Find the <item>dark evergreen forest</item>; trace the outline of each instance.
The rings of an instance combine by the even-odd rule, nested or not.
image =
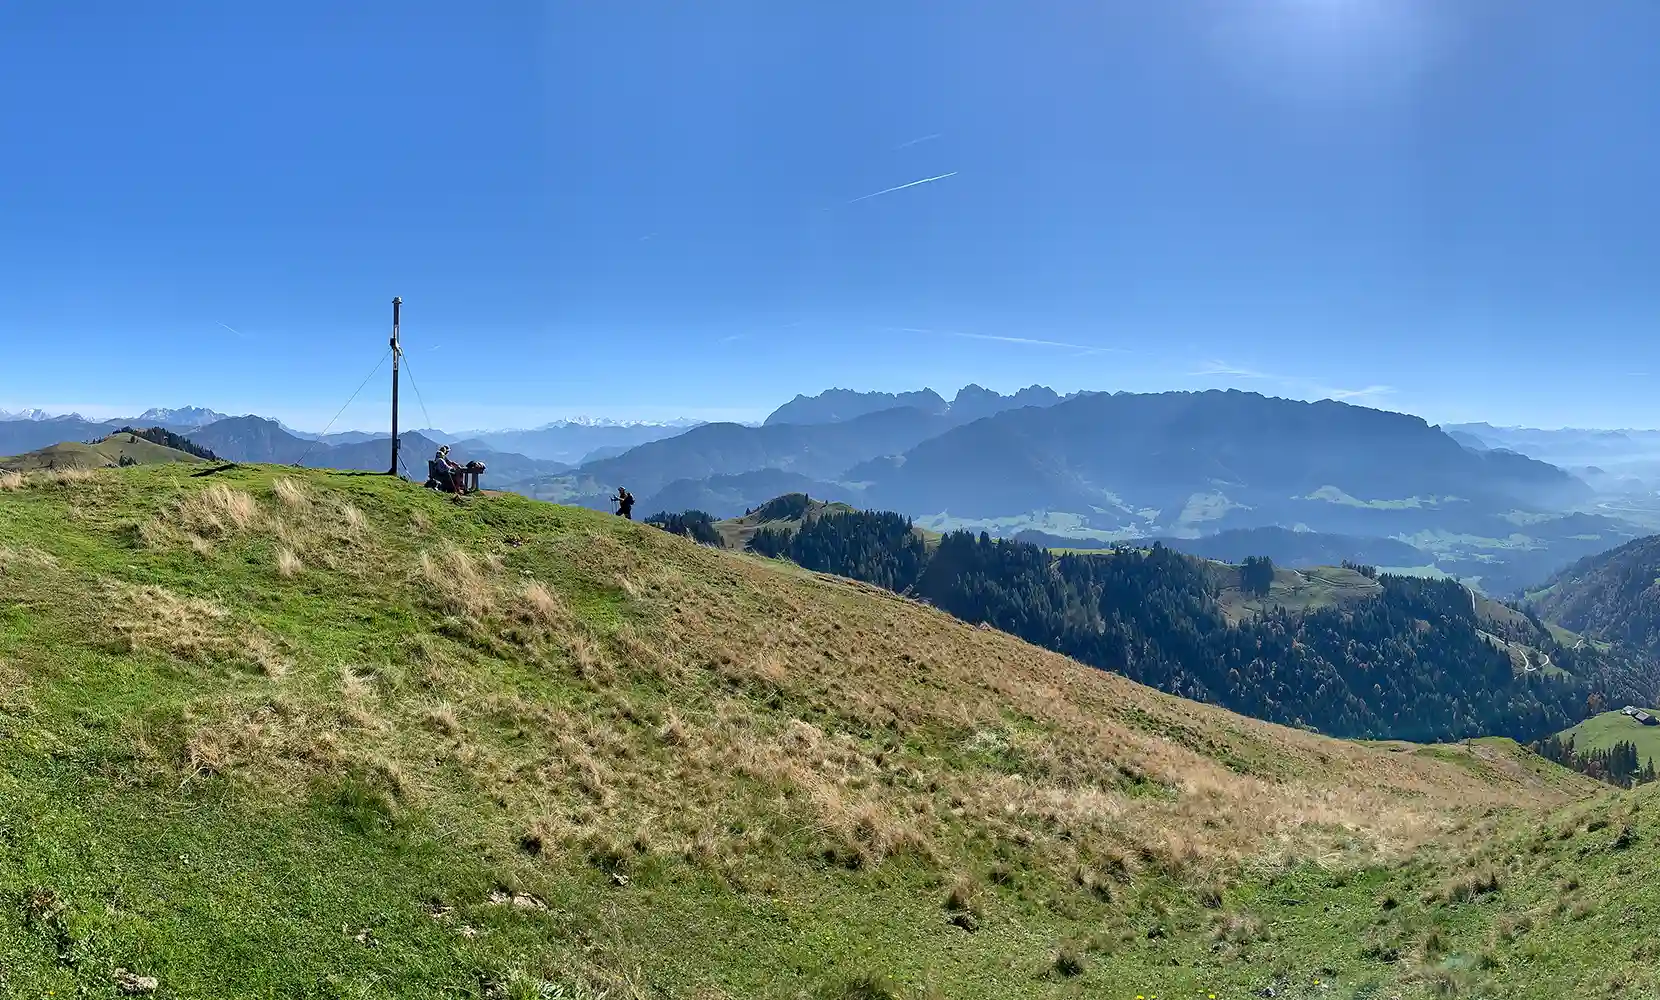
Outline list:
[[[852,577],[919,598],[967,622],[982,623],[1165,691],[1264,719],[1344,737],[1439,741],[1498,734],[1529,742],[1568,727],[1586,715],[1588,703],[1649,703],[1654,681],[1649,670],[1618,654],[1562,647],[1538,621],[1505,638],[1530,643],[1567,674],[1518,671],[1506,651],[1481,634],[1519,630],[1477,620],[1470,592],[1455,581],[1380,575],[1380,597],[1302,613],[1275,608],[1248,620],[1231,624],[1220,609],[1216,577],[1203,562],[1159,545],[1101,553],[1055,555],[1036,545],[963,532],[948,533],[931,551],[906,517],[887,512],[847,512],[808,520],[798,532],[763,530],[749,544],[756,553],[789,559],[809,569]],[[1249,589],[1266,594],[1273,564],[1254,559],[1244,581]]]
[[[218,456],[210,450],[194,443],[188,438],[158,426],[144,429],[136,429],[130,426],[125,426],[113,433],[118,434],[130,434],[155,444],[181,451],[211,461],[218,460]]]
[[[1655,770],[1652,759],[1640,762],[1636,745],[1630,741],[1620,741],[1610,748],[1578,750],[1571,734],[1566,741],[1553,735],[1531,744],[1531,749],[1548,759],[1609,783],[1624,787],[1651,782],[1655,779]]]
[[[713,518],[708,513],[698,510],[689,510],[681,513],[672,514],[664,512],[655,513],[645,519],[645,523],[656,525],[672,533],[688,537],[700,543],[717,547],[723,545],[723,539],[714,526]]]

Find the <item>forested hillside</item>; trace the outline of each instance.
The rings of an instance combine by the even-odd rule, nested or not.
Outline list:
[[[1544,589],[1530,596],[1541,612],[1565,627],[1595,639],[1626,644],[1649,655],[1660,654],[1660,535],[1642,537],[1612,550],[1584,558],[1556,575]]]
[[[129,434],[163,447],[183,452],[208,460],[217,460],[218,456],[209,449],[196,444],[186,437],[160,426],[139,429],[129,426],[124,426],[115,433],[120,434]]]
[[[1534,740],[1583,718],[1592,695],[1611,703],[1648,702],[1654,686],[1652,671],[1614,653],[1564,648],[1542,625],[1517,615],[1502,623],[1479,616],[1470,592],[1455,582],[1383,574],[1376,598],[1308,611],[1273,610],[1230,624],[1218,601],[1220,586],[1212,565],[1165,548],[1056,556],[1038,546],[963,532],[948,533],[930,551],[903,516],[884,512],[844,512],[808,521],[792,534],[759,531],[749,543],[751,550],[913,595],[969,622],[983,623],[1166,691],[1281,723],[1312,727],[1331,735],[1432,741],[1496,734]],[[1524,646],[1562,672],[1518,668],[1510,645]]]

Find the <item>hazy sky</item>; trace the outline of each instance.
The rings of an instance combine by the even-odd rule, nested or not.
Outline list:
[[[406,344],[421,398],[441,427],[530,424],[562,415],[753,417],[800,391],[961,385],[1150,390],[1231,385],[1304,398],[1333,395],[1446,420],[1660,427],[1660,4],[1650,0],[1195,0],[986,3],[201,3],[65,2],[0,6],[0,407],[38,405],[100,412],[190,403],[321,427],[384,354],[391,296],[403,296]],[[338,426],[379,426],[385,370]]]

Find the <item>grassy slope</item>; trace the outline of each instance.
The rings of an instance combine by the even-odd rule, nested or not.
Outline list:
[[[1573,736],[1577,750],[1606,749],[1621,741],[1634,743],[1640,760],[1654,759],[1660,767],[1660,726],[1645,726],[1616,710],[1603,713],[1586,720],[1560,733],[1563,739]],[[1651,714],[1656,713],[1657,709],[1649,708]]]
[[[15,471],[30,471],[52,469],[94,469],[118,466],[123,456],[142,464],[150,464],[167,462],[202,463],[202,459],[185,452],[159,445],[131,434],[115,434],[95,444],[64,442],[21,455],[0,459],[0,470]]]
[[[505,496],[455,501],[380,477],[243,466],[206,477],[174,465],[36,477],[0,494],[0,996],[112,996],[118,967],[159,977],[166,997],[578,996],[1242,996],[1271,985],[1279,996],[1418,996],[1488,981],[1521,998],[1654,975],[1637,927],[1655,927],[1651,855],[1611,846],[1620,828],[1641,843],[1659,811],[1494,741],[1427,749],[1332,742],[1168,697],[870,588],[704,547],[613,517]],[[849,992],[867,974],[893,977],[889,991]]]
[[[766,519],[762,510],[758,509],[746,515],[717,521],[715,526],[727,547],[742,550],[759,530],[768,529],[791,532],[799,529],[805,519]],[[856,509],[844,503],[809,499],[806,517],[810,519],[827,513],[846,512]]]
[[[1356,571],[1340,567],[1315,567],[1297,570],[1277,566],[1269,594],[1265,597],[1248,594],[1240,588],[1240,568],[1217,562],[1214,566],[1222,588],[1218,598],[1224,612],[1231,620],[1238,621],[1278,606],[1295,611],[1311,610],[1369,598],[1381,593],[1381,584]]]
[[[770,529],[790,533],[800,529],[804,519],[765,519],[763,512],[758,510],[749,514],[715,522],[716,530],[721,534],[724,546],[743,551],[754,534],[763,529]],[[837,501],[809,500],[808,519],[839,513],[856,511],[851,505]],[[940,537],[939,533],[916,527],[915,532],[931,545],[937,543]]]

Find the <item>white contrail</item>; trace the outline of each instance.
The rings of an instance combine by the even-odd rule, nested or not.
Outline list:
[[[230,332],[234,335],[241,339],[248,339],[248,336],[221,321],[216,321],[218,325]]]
[[[942,133],[933,133],[904,142],[894,147],[896,150],[906,148],[942,137]]]
[[[958,331],[917,328],[887,328],[893,332],[916,333],[947,336],[979,340],[1076,350],[1087,354],[1106,353],[1132,353],[1125,349],[1119,348],[1087,345],[1043,339],[1017,336],[984,334]]]
[[[846,204],[852,204],[916,186],[933,182],[956,175],[959,171],[952,171],[947,173],[917,180],[908,183],[885,189],[853,199]]]

